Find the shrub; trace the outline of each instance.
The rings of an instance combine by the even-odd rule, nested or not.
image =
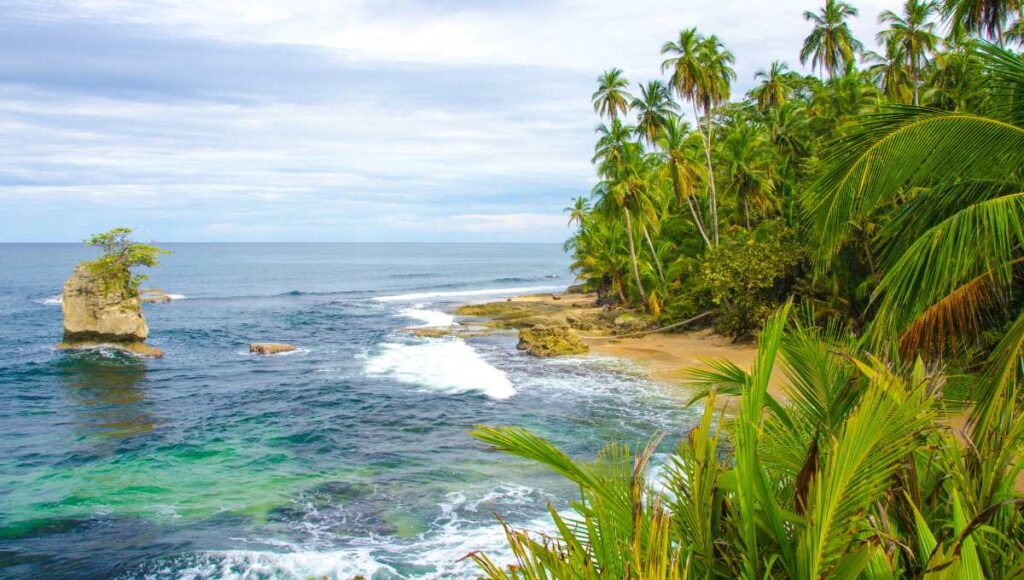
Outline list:
[[[133,231],[129,228],[116,228],[107,232],[94,235],[83,241],[86,245],[101,248],[103,256],[85,263],[91,273],[101,279],[105,292],[118,291],[127,296],[137,295],[140,284],[147,279],[146,275],[133,273],[133,269],[140,267],[153,267],[158,265],[158,256],[171,253],[153,245],[136,242],[129,237]]]
[[[766,222],[753,231],[739,230],[729,233],[718,246],[707,251],[698,275],[698,291],[716,311],[716,326],[719,332],[738,338],[748,337],[766,321],[771,314],[788,296],[796,279],[799,267],[804,262],[803,253],[793,238],[792,232],[777,222]]]

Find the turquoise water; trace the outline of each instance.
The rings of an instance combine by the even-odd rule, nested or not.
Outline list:
[[[161,360],[141,360],[111,352],[60,353],[53,350],[61,335],[60,288],[76,262],[91,254],[77,245],[0,245],[0,486],[0,575],[14,577],[351,577],[472,577],[477,570],[461,557],[476,549],[502,556],[503,538],[495,511],[515,524],[544,529],[548,502],[563,510],[573,490],[537,467],[488,451],[465,434],[475,424],[519,424],[548,436],[572,454],[586,458],[610,438],[639,445],[658,429],[681,433],[694,419],[668,387],[644,379],[624,362],[584,357],[540,361],[517,352],[513,335],[499,335],[468,340],[416,338],[400,331],[405,327],[446,325],[454,305],[526,292],[555,291],[572,283],[565,256],[557,245],[361,244],[178,244],[147,284],[177,295],[172,303],[146,306],[152,344],[167,352]],[[249,355],[245,346],[251,341],[280,341],[299,345],[297,352],[268,358]]]

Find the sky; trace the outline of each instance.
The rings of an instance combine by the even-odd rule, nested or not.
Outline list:
[[[800,70],[797,54],[809,28],[802,11],[818,9],[820,0],[270,0],[4,0],[0,28],[0,242],[80,241],[89,234],[120,226],[134,227],[141,239],[160,241],[562,242],[569,234],[563,207],[593,186],[592,145],[596,119],[590,100],[598,73],[619,66],[634,83],[660,77],[660,46],[690,25],[719,36],[737,57],[734,96],[751,89],[755,72],[777,58]],[[851,23],[856,36],[872,48],[880,10],[899,8],[896,0],[852,0],[861,15]]]

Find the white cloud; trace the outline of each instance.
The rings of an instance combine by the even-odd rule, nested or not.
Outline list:
[[[741,84],[746,85],[754,71],[778,57],[798,66],[796,55],[809,26],[802,16],[804,10],[818,10],[823,0],[724,0],[716,3],[699,0],[559,0],[505,4],[485,2],[441,10],[426,2],[377,2],[369,0],[176,0],[161,2],[128,2],[121,0],[98,0],[85,3],[61,2],[60,15],[83,15],[170,26],[181,34],[195,34],[232,42],[292,44],[334,49],[340,58],[363,61],[414,62],[441,64],[527,65],[596,72],[617,65],[638,78],[658,75],[660,46],[685,27],[696,26],[703,32],[718,34],[737,55]],[[873,45],[879,11],[899,8],[899,0],[855,0],[861,15],[851,22],[855,33],[868,45]]]
[[[23,226],[57,204],[81,223],[91,218],[90,208],[107,220],[153,220],[151,229],[165,237],[210,236],[222,238],[383,239],[402,236],[560,240],[567,231],[559,210],[571,195],[588,192],[593,176],[589,162],[595,119],[590,108],[591,81],[603,68],[622,67],[635,82],[660,75],[660,46],[688,25],[719,35],[737,55],[737,95],[751,86],[753,73],[778,57],[795,66],[800,45],[809,28],[801,12],[816,9],[824,0],[727,0],[715,3],[693,0],[550,0],[455,2],[348,0],[16,0],[4,17],[48,25],[90,28],[126,35],[124,44],[105,46],[106,38],[82,36],[104,46],[84,58],[82,72],[70,56],[61,70],[49,62],[79,49],[75,41],[45,43],[46,59],[26,49],[28,62],[0,63],[0,148],[0,236],[37,235],[40,229]],[[861,0],[854,30],[866,44],[872,45],[878,11],[898,8],[899,0]],[[298,46],[303,58],[328,64],[288,76]],[[165,53],[135,55],[130,47],[149,47],[151,38],[171,39]],[[207,69],[203,50],[231,52],[231,57]],[[291,79],[298,85],[290,90],[274,90]],[[5,71],[24,81],[6,82]],[[233,73],[236,63],[253,67]]]

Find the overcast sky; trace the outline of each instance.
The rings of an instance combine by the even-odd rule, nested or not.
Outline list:
[[[753,74],[777,57],[798,68],[798,49],[809,28],[801,12],[819,7],[819,0],[584,0],[84,0],[78,1],[6,0],[0,20],[0,241],[79,241],[89,233],[124,224],[157,241],[562,241],[568,234],[562,209],[571,197],[588,192],[594,180],[589,161],[596,118],[589,103],[595,78],[603,69],[620,66],[634,83],[659,76],[660,46],[689,25],[720,36],[737,57],[737,95],[751,88]],[[878,12],[899,6],[896,0],[862,0],[852,28],[865,45],[873,46]]]

